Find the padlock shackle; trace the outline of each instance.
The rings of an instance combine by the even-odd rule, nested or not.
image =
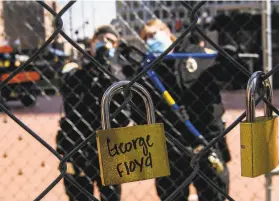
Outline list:
[[[120,81],[111,85],[104,93],[101,104],[101,112],[102,128],[103,130],[112,128],[111,127],[110,120],[110,102],[111,102],[114,95],[121,92],[124,88],[129,82],[130,81]],[[155,112],[154,105],[151,97],[148,91],[141,85],[137,83],[135,83],[131,86],[131,90],[135,92],[140,95],[144,102],[147,114],[147,122],[148,124],[152,124],[156,123]]]
[[[255,105],[257,89],[259,89],[260,84],[263,84],[264,90],[265,95],[267,100],[270,102],[272,102],[272,98],[273,94],[272,87],[269,79],[264,80],[262,83],[260,83],[261,79],[259,78],[263,77],[264,73],[261,71],[258,71],[254,72],[248,81],[246,93],[246,121],[249,122],[254,122],[255,118]],[[264,104],[264,108],[265,116],[270,117],[272,116],[272,109],[266,104]]]

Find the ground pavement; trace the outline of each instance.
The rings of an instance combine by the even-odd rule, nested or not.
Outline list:
[[[6,115],[0,113],[0,126],[1,130],[0,141],[0,201],[21,201],[34,200],[36,196],[40,193],[59,175],[58,166],[58,160],[46,149],[11,119],[7,117],[7,121],[5,124]],[[18,103],[12,103],[11,108],[15,115],[51,145],[55,148],[55,137],[58,127],[58,121],[60,117],[61,101],[60,97],[51,97],[50,100],[43,98],[39,98],[38,104],[32,108],[24,108]],[[232,160],[229,164],[231,184],[230,193],[231,197],[238,201],[265,201],[265,178],[262,176],[254,179],[244,178],[240,176],[239,125],[228,134],[228,141],[230,149],[232,152]],[[130,183],[123,185],[123,190],[122,201],[160,201],[156,195],[153,179],[147,181]],[[226,107],[226,111],[224,118],[229,126],[245,109],[244,91],[238,91],[236,92],[227,92],[223,94],[223,100]],[[43,198],[43,201],[67,201],[61,181],[54,189]],[[277,189],[279,182],[279,177],[274,177],[273,182],[273,200],[279,196],[279,189]],[[274,103],[278,109],[279,103],[279,91],[274,91]],[[191,195],[190,200],[196,200],[195,190],[191,187]],[[259,109],[256,114],[262,114],[263,110]]]

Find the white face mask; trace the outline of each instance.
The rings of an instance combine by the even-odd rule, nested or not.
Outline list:
[[[158,31],[152,38],[148,39],[147,40],[146,42],[149,49],[149,51],[153,52],[154,53],[161,53],[165,51],[172,43],[172,42],[169,36],[163,31]]]

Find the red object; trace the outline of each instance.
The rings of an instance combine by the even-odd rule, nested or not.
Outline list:
[[[36,81],[40,79],[40,77],[39,73],[38,73],[34,71],[30,71],[32,72],[23,72],[19,73],[8,82],[9,84],[14,83],[18,83],[27,82]],[[1,79],[2,81],[6,79],[11,73],[6,73],[1,76]]]
[[[182,26],[182,20],[177,20],[175,25],[175,29],[176,31],[180,29]]]
[[[3,46],[0,46],[0,53],[11,53],[13,50],[11,46],[7,45]]]

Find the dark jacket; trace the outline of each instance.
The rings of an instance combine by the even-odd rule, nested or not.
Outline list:
[[[81,69],[76,68],[63,75],[60,91],[63,98],[63,102],[65,115],[60,121],[60,129],[56,138],[57,144],[57,150],[62,154],[67,154],[72,150],[87,137],[101,127],[101,99],[106,89],[113,83],[109,76],[103,73],[91,63],[87,60],[84,61]],[[98,160],[97,149],[95,137],[92,138],[94,139],[72,157],[71,160],[75,166],[85,171],[87,175],[96,176],[99,169]],[[123,127],[129,124],[129,115],[127,111],[122,110],[111,123],[111,127]],[[113,99],[110,105],[111,115],[119,106],[123,100],[122,95],[118,94]],[[112,71],[117,74],[119,74],[119,69],[106,66]]]
[[[200,133],[209,141],[222,133],[225,129],[222,117],[224,113],[224,108],[222,103],[219,82],[225,82],[232,78],[232,75],[226,71],[225,66],[215,63],[214,59],[195,59],[198,64],[197,70],[191,73],[185,67],[185,60],[166,60],[160,63],[154,70],[166,88],[173,97],[176,102],[181,106],[181,114],[186,113],[188,114],[190,120]],[[200,144],[201,142],[191,134],[184,124],[166,103],[161,94],[154,86],[146,75],[137,82],[145,86],[151,94],[152,98],[157,110],[157,122],[164,122],[166,133],[171,135],[181,142],[188,146],[194,147]],[[225,161],[229,161],[231,157],[227,146],[225,138],[214,148],[220,148],[223,153],[223,157]],[[188,46],[188,52],[204,52],[204,50],[197,46]],[[144,110],[144,106],[139,96],[138,98],[134,98],[134,102]],[[145,123],[141,117],[136,117],[136,113],[132,118],[137,122],[141,124]],[[172,145],[168,148],[172,149],[176,145]]]
[[[167,89],[174,94],[178,94],[178,96],[174,95],[179,105],[184,106],[192,123],[208,141],[212,140],[223,132],[225,128],[222,118],[225,111],[221,96],[221,90],[225,87],[222,87],[232,82],[241,85],[248,82],[248,77],[225,57],[219,54],[216,59],[205,59],[199,58],[195,59],[198,67],[196,71],[191,73],[185,66],[186,61],[176,61],[174,65],[176,74],[176,84],[172,80],[175,79],[170,77],[171,71],[163,68],[158,67],[156,71],[160,76],[163,83],[171,84],[172,86]],[[220,149],[226,162],[230,161],[231,158],[225,137],[219,141],[216,147]],[[233,49],[227,48],[227,53],[248,70],[248,64],[242,59],[238,57],[238,51],[232,51]],[[196,50],[191,44],[183,51],[190,52],[205,52],[203,48],[196,46]],[[168,64],[169,68],[173,69],[173,64]],[[191,142],[190,139],[187,133],[187,141]]]

